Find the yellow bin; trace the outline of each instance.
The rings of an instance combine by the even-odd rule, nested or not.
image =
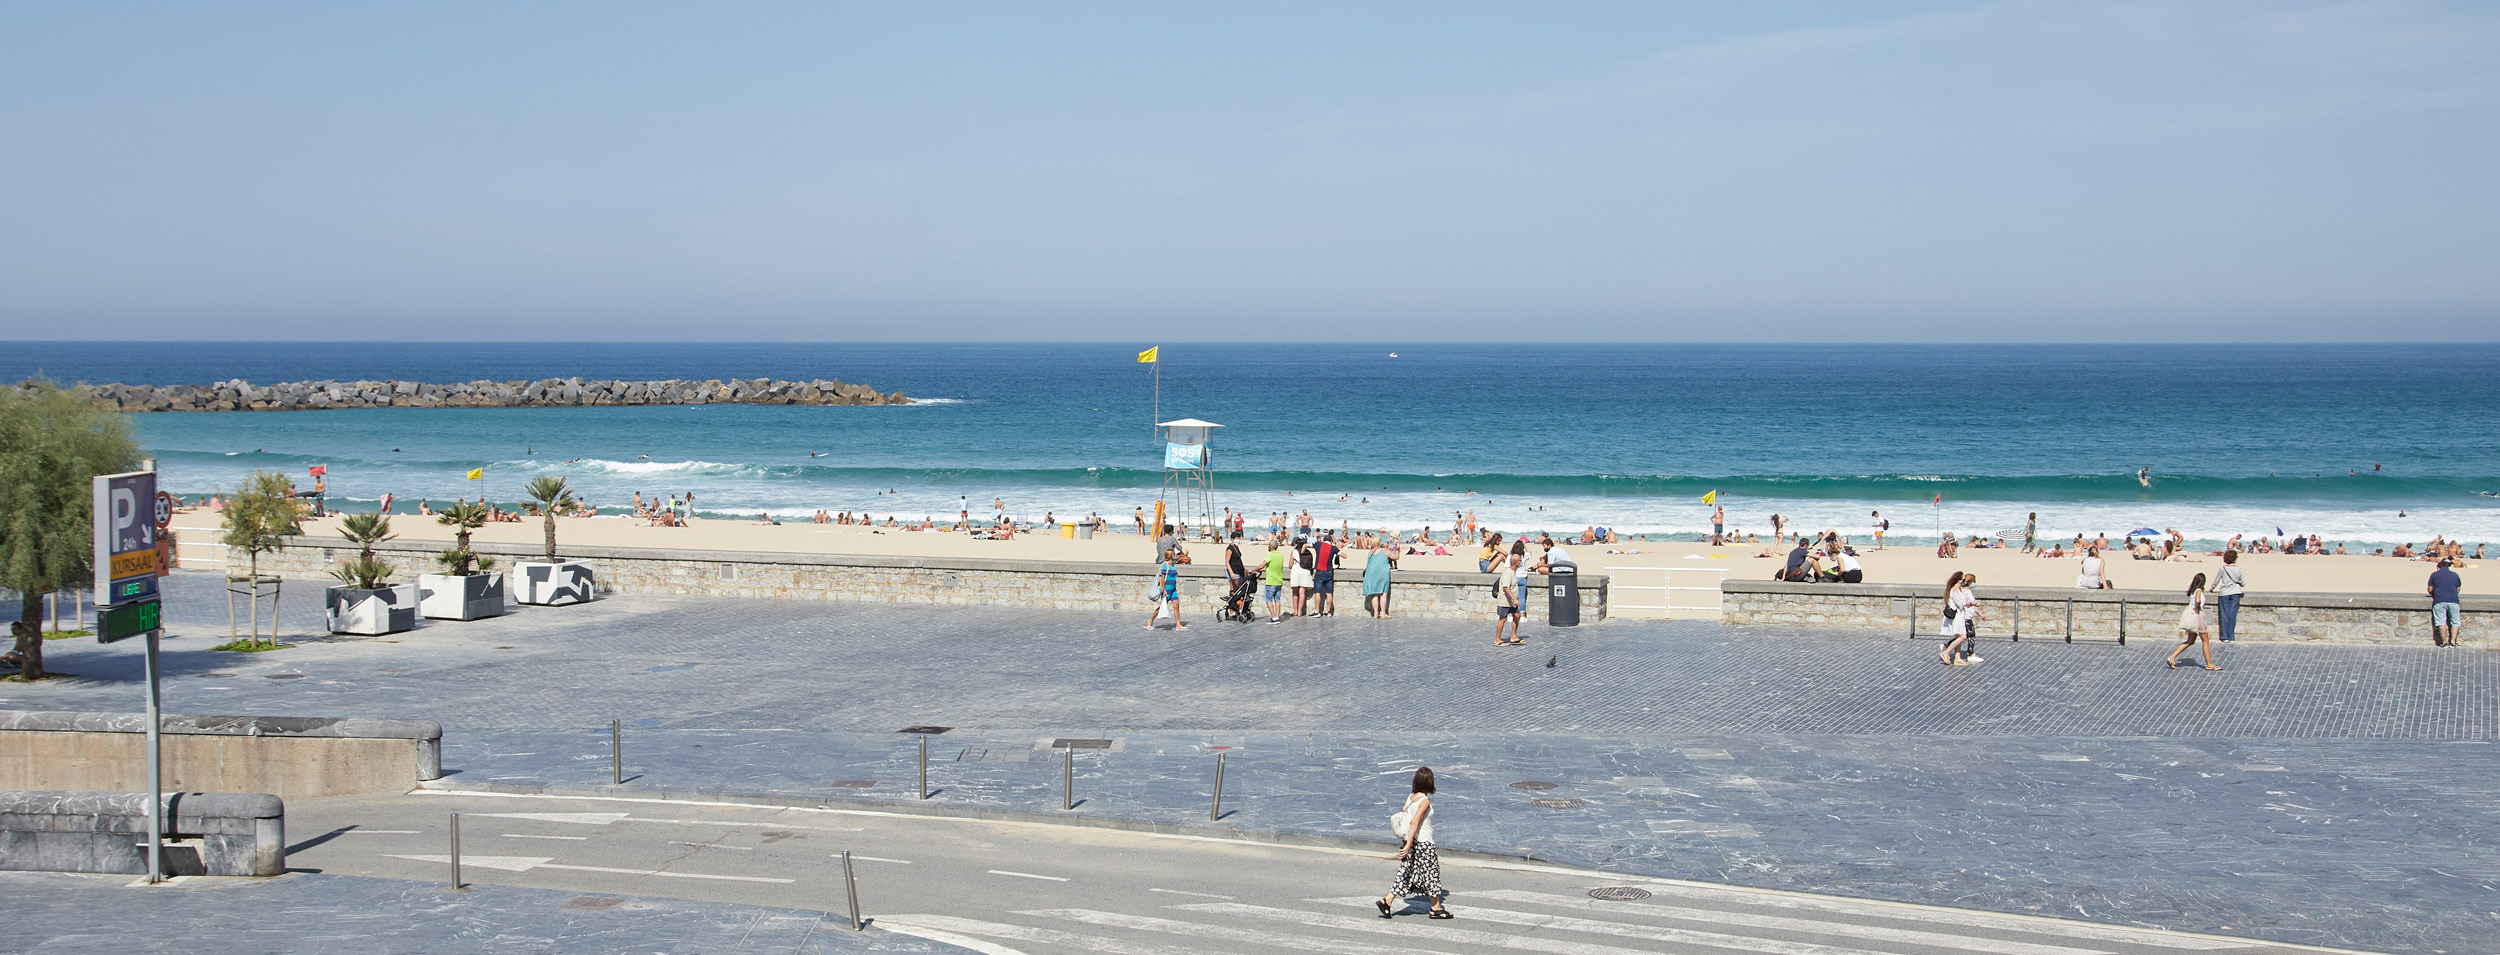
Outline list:
[[[1061,523],[1059,527],[1063,539],[1068,539],[1073,540],[1076,536],[1076,526],[1072,523]]]

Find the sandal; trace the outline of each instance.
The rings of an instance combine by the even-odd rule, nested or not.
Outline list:
[[[1453,919],[1454,915],[1444,908],[1435,907],[1429,911],[1428,917],[1434,919]]]
[[[2221,671],[2223,668],[2216,666],[2211,666],[2210,665],[2202,668],[2208,671]]]
[[[1389,903],[1381,900],[1375,900],[1375,904],[1379,912],[1379,917],[1388,919],[1393,917]]]
[[[2168,668],[2175,670],[2178,668],[2178,664],[2174,660],[2166,661]]]

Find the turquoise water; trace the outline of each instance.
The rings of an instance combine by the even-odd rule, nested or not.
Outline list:
[[[1328,526],[1442,527],[1467,510],[1494,528],[1565,530],[1598,523],[1638,534],[1707,531],[1702,494],[1717,489],[1735,526],[1765,532],[1775,511],[1807,527],[1864,528],[1880,509],[1904,536],[2008,530],[2037,510],[2045,535],[2176,527],[2199,540],[2283,530],[2372,546],[2439,535],[2500,539],[2500,451],[2487,417],[2500,402],[2500,346],[1318,345],[1164,345],[1160,414],[1216,420],[1217,503],[1254,513],[1309,509]],[[1133,361],[1140,345],[758,344],[511,346],[497,344],[9,343],[0,376],[177,383],[219,380],[834,377],[929,400],[905,407],[696,407],[364,410],[136,416],[172,487],[196,494],[229,488],[253,468],[328,465],[334,501],[488,496],[509,502],[532,475],[567,474],[599,505],[691,490],[713,515],[853,510],[918,520],[1005,497],[1014,515],[1129,514],[1161,486],[1152,368]]]

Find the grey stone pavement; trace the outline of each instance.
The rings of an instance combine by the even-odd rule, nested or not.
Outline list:
[[[439,884],[301,873],[265,879],[192,878],[151,887],[134,886],[135,877],[0,872],[0,954],[113,955],[151,952],[252,955],[353,952],[362,955],[428,955],[441,952],[527,952],[545,955],[607,955],[618,952],[832,955],[860,952],[960,953],[968,950],[877,930],[853,932],[841,916],[747,905],[599,895],[480,885],[454,895]]]
[[[1348,618],[1145,633],[1133,615],[634,596],[374,638],[298,637],[296,649],[247,656],[206,650],[226,632],[218,581],[178,575],[169,590],[168,711],[427,718],[445,723],[446,786],[577,792],[608,791],[607,719],[624,719],[629,793],[822,803],[843,800],[1168,827],[1380,839],[1406,773],[1422,762],[1444,774],[1443,845],[1639,874],[2165,927],[2318,945],[2428,953],[2500,950],[2499,655],[2473,650],[2253,646],[2227,649],[2222,673],[2161,668],[2167,644],[1988,643],[1976,668],[1939,667],[1931,644],[1885,634],[1622,621],[1561,631],[1531,620],[1526,650],[1490,648],[1488,626]],[[51,665],[80,680],[0,688],[0,707],[135,710],[137,648],[53,643]],[[915,801],[914,739],[894,731],[917,723],[958,727],[931,742],[933,800]],[[1076,811],[1063,811],[1057,737],[1113,740],[1077,757]],[[1207,820],[1215,753],[1227,756],[1225,817]],[[317,585],[297,581],[287,616],[312,622]]]

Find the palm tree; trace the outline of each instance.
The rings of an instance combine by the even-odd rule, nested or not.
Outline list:
[[[468,576],[477,571],[483,571],[492,567],[493,559],[476,553],[470,549],[471,532],[488,522],[492,513],[484,502],[458,501],[437,513],[438,524],[455,527],[455,547],[437,556],[438,562],[444,565],[451,576]]]
[[[557,562],[555,517],[559,511],[568,511],[578,506],[578,501],[573,494],[566,478],[558,476],[541,476],[532,480],[524,489],[527,496],[538,503],[540,512],[544,515],[545,561],[549,563]]]
[[[375,558],[373,545],[397,537],[391,530],[388,517],[380,514],[355,514],[344,517],[340,526],[341,536],[360,547],[359,559],[344,564],[333,575],[364,590],[378,589],[381,580],[393,573],[394,567]]]

